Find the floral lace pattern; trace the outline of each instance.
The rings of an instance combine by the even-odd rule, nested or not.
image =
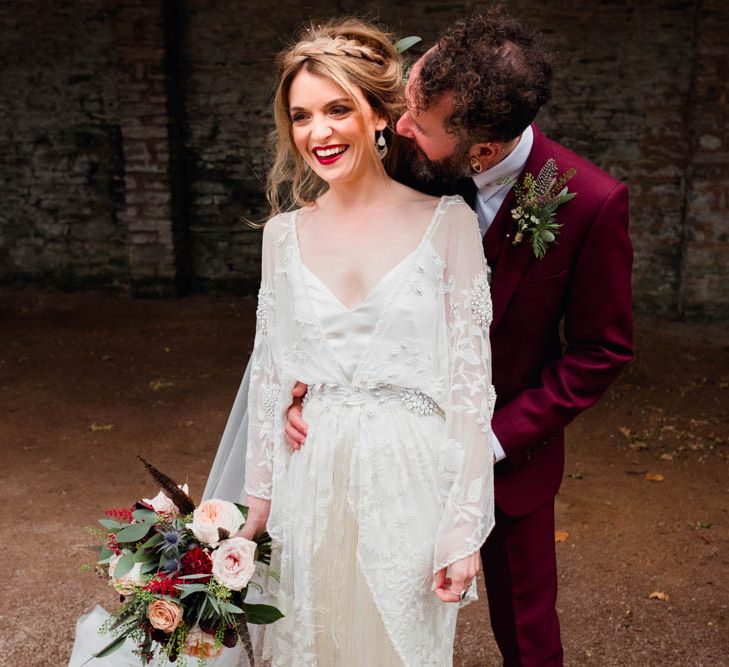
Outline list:
[[[265,336],[268,331],[270,322],[274,309],[273,291],[262,288],[259,292],[256,316],[257,325]]]
[[[473,317],[478,326],[488,329],[493,319],[493,311],[489,288],[487,273],[484,271],[477,274],[473,282],[473,286],[470,292],[470,305]]]
[[[267,629],[265,657],[275,665],[316,665],[317,600],[318,554],[334,504],[346,502],[357,523],[357,562],[392,644],[405,665],[445,665],[451,663],[457,606],[441,604],[430,590],[433,572],[479,550],[494,523],[492,453],[489,444],[495,393],[492,385],[488,329],[492,315],[486,267],[475,215],[458,197],[442,198],[424,238],[398,282],[384,296],[368,344],[363,347],[354,377],[347,377],[308,306],[296,236],[295,214],[284,214],[269,221],[264,232],[263,265],[249,399],[250,422],[246,472],[246,492],[272,501],[268,530],[274,539],[279,581],[271,584],[285,617]],[[309,428],[306,445],[293,455],[283,439],[284,420],[292,386],[296,380],[330,389],[312,391],[304,409]],[[348,448],[346,499],[333,494],[333,480],[342,471],[335,468],[342,447]]]

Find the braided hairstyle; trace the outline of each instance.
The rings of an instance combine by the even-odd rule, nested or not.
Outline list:
[[[274,101],[275,130],[273,136],[275,144],[275,158],[267,181],[267,195],[272,215],[292,207],[309,205],[326,190],[326,183],[311,170],[295,147],[292,134],[292,124],[289,112],[289,92],[294,78],[302,69],[331,80],[343,89],[362,112],[354,91],[359,90],[376,115],[386,119],[388,127],[392,130],[402,110],[402,72],[401,59],[390,36],[369,23],[355,19],[344,19],[310,27],[303,32],[299,41],[278,55],[278,84]],[[383,162],[384,167],[390,174],[394,166],[395,152],[392,148]],[[374,156],[375,148],[373,135],[372,150]]]

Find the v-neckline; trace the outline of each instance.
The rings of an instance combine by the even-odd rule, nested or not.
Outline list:
[[[324,345],[332,361],[336,366],[343,381],[348,384],[354,386],[360,375],[363,361],[383,325],[383,321],[389,310],[391,299],[376,317],[367,342],[356,364],[353,376],[349,378],[328,340],[322,322],[314,312],[313,317]],[[433,213],[432,218],[416,248],[400,260],[376,285],[369,294],[373,294],[375,290],[397,267],[401,266],[411,258],[417,256],[428,241],[449,199],[448,197],[441,197]],[[304,264],[301,257],[296,224],[298,210],[291,215],[291,231],[293,235],[293,241],[295,260],[298,264],[301,274],[301,288],[304,292],[304,296],[313,312],[312,296],[304,283],[303,271],[307,271],[321,282],[324,287],[331,293],[328,287],[309,269]],[[405,281],[401,280],[396,285],[392,295],[403,285]],[[332,297],[338,301],[342,307],[346,308],[332,292]],[[359,309],[364,305],[364,299],[358,306]],[[347,309],[351,314],[359,311],[354,311]]]
[[[320,277],[304,263],[299,242],[297,222],[300,209],[296,209],[293,213],[292,222],[292,228],[295,248],[297,259],[302,268],[317,280],[336,303],[351,314],[356,314],[367,305],[387,279],[419,252],[428,239],[431,231],[438,218],[439,213],[446,198],[441,196],[432,214],[431,218],[416,247],[399,260],[380,278],[376,282],[367,295],[354,307],[348,307]]]
[[[376,284],[365,298],[360,301],[355,308],[351,308],[345,305],[321,278],[310,269],[302,262],[300,262],[302,269],[321,287],[323,292],[331,298],[329,299],[350,315],[355,315],[362,311],[365,307],[374,297],[379,290],[388,280],[393,275],[418,251],[415,249],[402,259],[385,274]]]

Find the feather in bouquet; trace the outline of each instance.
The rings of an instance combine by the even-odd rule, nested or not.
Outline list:
[[[253,665],[253,651],[246,623],[266,624],[277,620],[283,616],[274,606],[246,603],[248,588],[257,585],[252,579],[259,563],[266,566],[270,563],[271,539],[266,533],[252,541],[239,537],[229,537],[245,523],[247,507],[222,500],[207,500],[196,507],[187,492],[187,485],[181,486],[140,457],[145,467],[162,489],[156,497],[137,502],[133,507],[107,511],[108,518],[99,521],[107,532],[107,541],[100,549],[96,569],[121,594],[123,604],[100,630],[113,633],[115,639],[93,657],[105,657],[121,647],[128,637],[137,644],[136,652],[143,664],[151,662],[156,655],[164,654],[169,660],[185,665],[187,656],[195,657],[200,665],[221,652],[224,647],[234,647],[240,641]]]

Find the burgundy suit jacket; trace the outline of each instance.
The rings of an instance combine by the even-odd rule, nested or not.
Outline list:
[[[631,278],[632,247],[628,233],[628,192],[626,186],[578,155],[546,137],[534,124],[534,143],[524,170],[536,176],[549,158],[555,159],[560,173],[575,167],[576,173],[567,186],[578,196],[557,209],[557,221],[562,225],[556,243],[550,245],[543,259],[535,259],[528,237],[519,245],[513,246],[514,226],[510,213],[514,205],[514,191],[507,196],[484,238],[484,249],[493,269],[491,288],[494,314],[490,333],[497,403],[492,426],[507,456],[495,466],[495,499],[501,510],[512,516],[525,515],[553,499],[560,486],[564,464],[564,427],[581,412],[595,403],[633,355]],[[462,192],[471,205],[475,200],[475,187],[469,178],[470,191]]]

